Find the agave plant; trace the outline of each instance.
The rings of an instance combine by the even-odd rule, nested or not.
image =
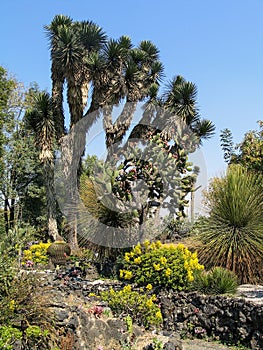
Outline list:
[[[253,283],[262,282],[263,278],[262,264],[263,262],[263,217],[262,213],[263,209],[263,181],[262,177],[251,172],[239,165],[231,165],[228,169],[225,177],[221,179],[216,179],[209,194],[207,203],[210,210],[209,217],[202,221],[202,225],[199,226],[199,232],[198,239],[201,239],[203,244],[199,252],[200,261],[208,268],[216,266],[224,267],[236,273],[241,283]]]
[[[104,188],[87,176],[83,174],[81,177],[80,186],[80,197],[85,209],[83,216],[83,208],[79,210],[79,235],[78,239],[80,247],[81,246],[87,247],[96,253],[98,258],[101,260],[108,257],[115,258],[119,252],[119,248],[115,248],[111,240],[114,238],[114,230],[118,231],[119,228],[124,229],[128,232],[131,232],[135,222],[135,218],[132,213],[127,213],[116,210],[114,210],[114,205],[106,200],[107,199],[102,200],[104,192]]]

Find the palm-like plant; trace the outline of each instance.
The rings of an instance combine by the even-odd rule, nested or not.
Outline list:
[[[118,42],[118,48],[110,58],[115,62],[113,73],[114,81],[118,88],[114,90],[115,96],[113,102],[117,103],[121,100],[125,98],[126,102],[121,113],[113,125],[111,119],[110,112],[105,115],[106,119],[104,123],[106,134],[106,142],[108,148],[114,143],[122,141],[123,138],[130,126],[136,109],[137,103],[143,100],[150,97],[150,90],[152,85],[158,86],[163,74],[163,67],[159,60],[159,52],[155,45],[148,41],[142,41],[137,48],[133,48],[127,37],[122,37]],[[119,61],[119,65],[115,63]]]
[[[226,176],[218,180],[214,183],[213,190],[208,195],[208,206],[210,210],[209,216],[205,220],[199,228],[201,234],[197,236],[203,243],[199,253],[200,260],[204,263],[207,268],[218,266],[224,267],[232,271],[237,274],[241,283],[250,283],[262,281],[263,275],[262,267],[263,259],[263,218],[262,214],[263,208],[263,179],[239,165],[231,165],[228,169]]]
[[[53,20],[49,26],[45,26],[50,43],[51,50],[52,70],[52,94],[54,101],[55,116],[59,118],[58,124],[61,126],[58,128],[60,137],[63,135],[64,127],[62,111],[63,84],[66,79],[67,83],[67,98],[69,106],[71,122],[71,127],[83,117],[83,112],[87,102],[90,79],[89,71],[86,65],[86,61],[88,57],[92,52],[97,51],[101,48],[106,39],[105,35],[101,28],[91,21],[73,22],[70,17],[58,15]],[[62,130],[63,123],[63,132]]]
[[[171,81],[167,85],[167,89],[164,95],[164,106],[173,114],[167,124],[170,129],[173,125],[174,121],[173,115],[180,118],[190,129],[195,135],[199,137],[199,141],[201,144],[201,140],[210,138],[214,133],[215,127],[210,120],[201,119],[198,111],[196,97],[197,99],[197,89],[196,85],[192,83],[187,81],[181,76],[177,76]]]
[[[59,45],[59,34],[61,29],[68,28],[72,25],[72,20],[70,17],[61,15],[56,15],[50,25],[44,27],[46,31],[50,44],[51,54],[51,67],[52,89],[52,106],[54,118],[55,118],[56,134],[58,140],[64,135],[65,129],[64,123],[63,100],[63,89],[65,78],[63,67],[59,63],[56,58],[57,53]]]
[[[53,239],[57,238],[58,233],[56,215],[56,202],[54,194],[53,171],[54,173],[54,156],[53,149],[55,137],[55,125],[52,110],[52,102],[48,93],[44,92],[40,92],[35,94],[32,107],[26,111],[25,118],[26,121],[33,131],[35,138],[35,143],[39,150],[39,158],[42,163],[44,168],[43,171],[45,179],[46,188],[47,206],[48,232]]]

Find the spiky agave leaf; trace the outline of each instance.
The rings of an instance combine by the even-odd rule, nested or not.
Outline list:
[[[80,183],[80,197],[88,214],[80,216],[80,225],[86,229],[82,230],[79,239],[79,245],[88,247],[99,254],[100,260],[108,256],[114,257],[119,250],[116,248],[112,248],[105,243],[111,238],[113,228],[125,228],[129,229],[134,223],[134,216],[130,213],[122,213],[116,207],[116,211],[112,209],[112,204],[108,205],[105,205],[106,201],[101,202],[101,199],[104,195],[104,190],[97,182],[86,176],[82,175]],[[101,241],[99,237],[102,237],[103,244],[93,243]],[[109,231],[109,238],[106,236]],[[109,227],[112,230],[107,231]],[[103,233],[101,231],[103,227]]]
[[[263,257],[263,194],[262,177],[251,172],[239,165],[231,165],[228,170],[226,176],[218,182],[211,194],[213,198],[209,201],[210,209],[210,215],[202,224],[199,228],[200,232],[199,238],[204,243],[199,253],[200,258],[207,268],[215,266],[221,266],[229,269],[237,274],[241,283],[252,283],[262,281],[263,275],[262,269]]]

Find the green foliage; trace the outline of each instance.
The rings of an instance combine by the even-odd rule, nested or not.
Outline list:
[[[199,291],[205,294],[212,294],[216,295],[221,294],[235,294],[238,286],[238,282],[237,277],[233,272],[228,270],[221,267],[216,267],[207,272],[204,271],[196,273],[194,281],[192,282],[191,289]]]
[[[193,281],[194,277],[194,272],[203,269],[203,266],[198,263],[197,253],[192,253],[182,244],[175,245],[173,244],[163,244],[159,241],[150,243],[149,241],[145,241],[142,245],[139,244],[132,249],[131,252],[126,252],[124,259],[124,268],[120,272],[120,278],[132,281],[141,285],[150,284],[154,286],[160,286],[168,288],[172,288],[178,290],[184,290],[189,287],[189,283]]]
[[[263,171],[263,121],[258,122],[260,129],[259,131],[251,131],[245,134],[243,141],[237,145],[237,152],[232,158],[232,163],[240,164],[248,168],[248,169],[261,172],[262,175]]]
[[[157,238],[161,240],[162,242],[168,240],[174,242],[172,241],[178,240],[178,237],[184,237],[188,236],[192,228],[192,225],[187,218],[180,220],[176,219],[171,215],[169,215],[163,218],[162,227],[160,228],[161,234],[160,232]]]
[[[129,315],[125,317],[125,322],[127,327],[127,331],[129,335],[132,335],[133,331],[133,326],[132,319],[130,315]]]
[[[162,350],[164,346],[163,342],[156,337],[154,337],[152,341],[153,349],[154,350]]]
[[[123,289],[119,291],[115,291],[111,288],[110,291],[101,292],[101,296],[103,300],[107,301],[109,306],[113,312],[117,315],[129,315],[133,321],[146,327],[156,326],[160,326],[162,322],[162,315],[159,308],[155,303],[156,299],[156,295],[149,295],[132,290],[131,285],[126,285]]]
[[[27,337],[30,338],[39,338],[43,337],[45,338],[49,335],[49,331],[48,330],[44,330],[44,332],[39,326],[33,325],[27,328],[25,332]]]
[[[1,297],[6,297],[4,296],[8,295],[9,289],[15,276],[17,272],[17,265],[15,260],[6,254],[1,253],[0,256],[0,293]]]
[[[96,167],[96,165],[99,161],[97,156],[96,155],[92,155],[92,156],[89,155],[83,160],[82,165],[82,170],[83,174],[84,174],[91,178],[94,176],[94,171]]]
[[[50,308],[50,299],[49,288],[39,285],[39,279],[31,274],[22,274],[14,276],[6,294],[1,298],[0,303],[1,310],[0,319],[0,325],[18,325],[19,328],[22,322],[27,326],[25,332],[27,343],[30,349],[49,349],[49,345],[57,345],[57,334],[54,327],[55,321],[55,316]]]
[[[228,169],[224,178],[214,180],[212,189],[208,194],[208,200],[207,205],[209,209],[209,216],[203,219],[201,224],[198,227],[196,238],[202,245],[199,250],[199,256],[200,260],[208,269],[217,266],[224,267],[234,272],[238,276],[240,283],[255,283],[262,282],[263,236],[263,190],[262,186],[263,178],[258,174],[254,174],[242,166],[232,164]]]
[[[19,254],[20,250],[23,245],[28,239],[32,238],[32,233],[29,227],[25,226],[27,227],[22,228],[14,227],[14,229],[8,231],[8,234],[2,233],[0,241],[0,295],[4,297],[8,295],[12,282],[18,271],[18,262]]]
[[[80,195],[83,203],[89,212],[93,217],[98,219],[102,223],[109,226],[116,227],[128,227],[132,222],[133,215],[127,213],[123,213],[119,211],[114,207],[114,203],[108,203],[102,183],[106,184],[104,179],[99,183],[90,179],[90,178],[83,174],[81,178],[80,189]]]
[[[12,350],[13,348],[13,344],[18,341],[22,341],[23,333],[19,329],[12,326],[1,326],[0,329],[0,349],[7,350]],[[25,333],[26,341],[29,347],[30,345],[32,349],[37,349],[37,344],[42,343],[44,343],[49,333],[47,330],[42,331],[40,327],[33,325],[35,326],[30,326],[26,328]]]
[[[224,157],[227,162],[231,164],[240,164],[250,170],[256,171],[263,172],[263,122],[258,120],[259,127],[258,131],[254,130],[246,133],[241,143],[240,143],[233,147],[232,135],[230,130],[226,129],[221,132],[221,145],[224,152]]]
[[[26,108],[30,106],[30,101],[27,97],[28,95],[21,83],[12,78],[9,78],[8,73],[0,67],[0,94],[1,98],[0,105],[0,176],[0,187],[2,207],[4,208],[5,230],[8,234],[8,230],[18,224],[20,220],[34,224],[41,225],[39,219],[43,214],[43,203],[46,199],[42,196],[41,188],[43,184],[39,167],[39,161],[35,147],[33,138],[24,121],[24,113]]]
[[[21,340],[22,338],[22,332],[16,328],[15,328],[11,326],[1,326],[0,329],[0,349],[7,350],[12,350],[13,348],[13,343],[17,340]]]
[[[94,253],[92,250],[84,248],[77,248],[79,249],[72,250],[70,256],[69,255],[69,260],[73,262],[81,262],[81,265],[89,265],[89,263],[95,259]]]

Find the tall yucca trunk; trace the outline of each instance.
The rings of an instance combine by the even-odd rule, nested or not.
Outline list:
[[[84,81],[81,86],[82,102],[82,104],[83,112],[87,104],[88,99],[88,95],[90,87],[90,83],[86,81]]]
[[[106,135],[106,144],[107,148],[110,148],[114,143],[121,142],[126,133],[130,126],[137,106],[137,102],[126,102],[120,115],[117,119],[113,126],[106,112],[104,123]]]
[[[54,118],[55,123],[56,135],[57,140],[64,136],[65,128],[64,114],[63,107],[63,92],[64,78],[56,72],[52,72],[52,111]]]
[[[57,219],[56,220],[57,215],[55,194],[54,187],[54,167],[53,162],[47,161],[45,162],[44,163],[44,171],[46,190],[47,213],[48,229],[48,233],[50,237],[54,240],[56,240],[58,236]]]
[[[77,172],[77,176],[76,181],[70,181],[70,186],[69,191],[72,203],[72,207],[75,208],[76,207],[75,198],[78,191],[78,171],[81,165],[81,161],[82,153],[77,156],[76,153],[76,149],[83,149],[84,152],[85,144],[85,135],[81,132],[78,138],[74,137],[75,133],[74,129],[77,124],[83,117],[83,112],[87,102],[88,94],[88,83],[78,81],[74,76],[70,76],[67,80],[68,86],[67,94],[67,98],[69,106],[70,114],[70,125],[71,133],[70,138],[72,137],[73,142],[70,146],[63,150],[67,155],[64,163],[65,169],[65,175],[67,179],[75,179],[75,173],[73,174],[72,172]],[[73,210],[70,216],[70,227],[68,235],[68,241],[72,248],[77,248],[78,246],[77,230],[78,222],[77,213]]]
[[[77,230],[78,222],[78,207],[77,203],[78,191],[78,169],[80,161],[83,151],[83,144],[85,146],[85,132],[79,127],[79,123],[83,124],[81,120],[80,122],[73,126],[72,127],[70,133],[61,140],[61,148],[62,160],[61,158],[63,172],[62,176],[66,187],[66,198],[62,200],[65,202],[65,207],[62,209],[67,218],[68,224],[68,242],[73,250],[78,247],[78,234]]]
[[[82,90],[82,86],[76,82],[74,78],[70,78],[67,80],[68,84],[67,97],[69,107],[70,115],[70,128],[78,122],[83,116],[83,101]]]

